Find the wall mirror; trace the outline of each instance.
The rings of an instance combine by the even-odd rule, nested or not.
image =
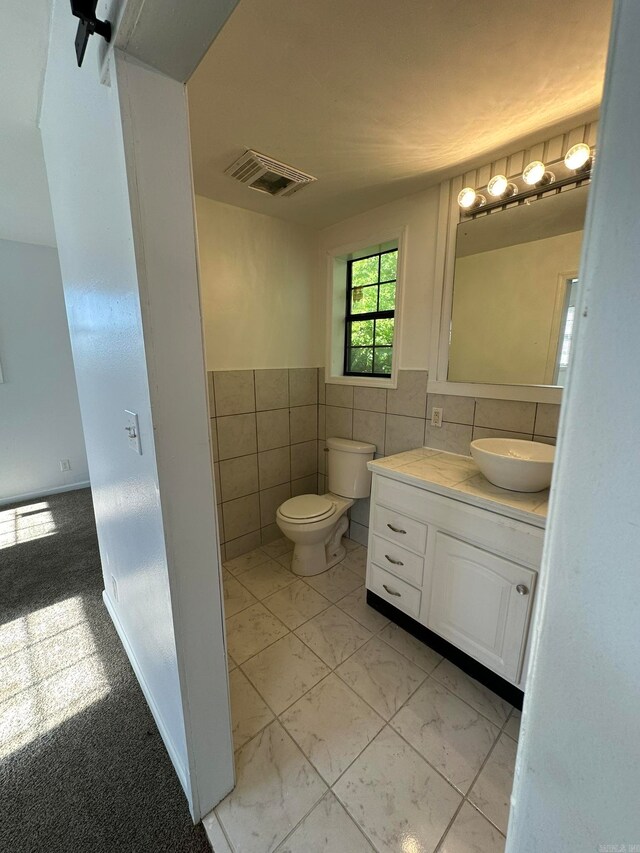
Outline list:
[[[579,263],[589,185],[571,188],[460,222],[456,230],[452,307],[449,334],[447,382],[480,383],[498,385],[563,386],[571,343],[574,314],[579,284]]]

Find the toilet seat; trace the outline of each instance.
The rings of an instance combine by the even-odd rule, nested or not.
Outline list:
[[[280,515],[288,521],[294,524],[302,524],[319,521],[328,518],[336,512],[336,504],[324,497],[313,494],[307,494],[294,497],[284,502],[279,509]]]

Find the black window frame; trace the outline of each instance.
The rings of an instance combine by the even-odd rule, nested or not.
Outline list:
[[[382,255],[394,253],[399,254],[399,247],[390,249],[351,259],[347,261],[346,279],[346,299],[343,371],[343,376],[378,378],[391,378],[392,370],[388,373],[364,372],[349,371],[349,354],[351,349],[373,349],[373,365],[375,365],[375,350],[390,347],[375,347],[375,322],[374,326],[373,346],[350,347],[350,340],[351,322],[382,319],[395,319],[395,299],[397,295],[397,264],[396,266],[396,278],[382,281],[380,277]],[[351,310],[352,302],[352,268],[353,264],[374,257],[378,257],[378,276],[377,281],[359,287],[378,286],[377,305],[379,309],[381,285],[393,282],[396,286],[394,297],[394,310],[387,310],[353,314]],[[396,343],[395,336],[395,321],[392,348],[392,358]]]

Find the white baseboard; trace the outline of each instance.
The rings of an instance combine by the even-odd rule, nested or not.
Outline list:
[[[52,487],[45,489],[4,498],[0,498],[0,506],[31,500],[43,498],[52,495],[86,488],[90,486],[90,481],[81,482],[57,487]]]
[[[116,611],[106,591],[103,590],[103,600],[139,683],[175,770],[185,794],[190,808],[191,808],[191,792],[188,775],[182,764],[178,753],[168,732],[136,658]]]

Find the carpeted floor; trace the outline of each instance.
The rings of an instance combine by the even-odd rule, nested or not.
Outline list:
[[[103,586],[90,491],[81,490],[0,509],[0,850],[10,853],[130,851],[134,853],[210,851],[203,829],[192,825],[186,801],[140,689],[101,599]]]

